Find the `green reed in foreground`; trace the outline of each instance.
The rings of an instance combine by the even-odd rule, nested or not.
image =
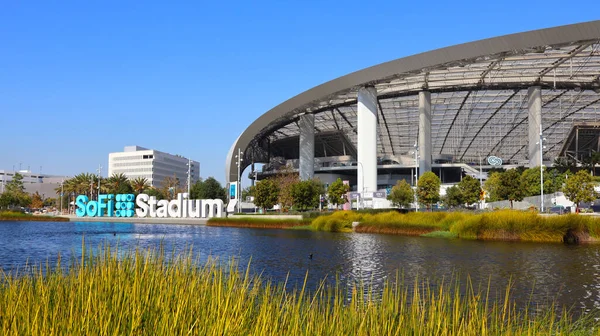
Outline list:
[[[244,272],[239,272],[234,265],[224,267],[213,261],[198,265],[191,253],[166,259],[163,252],[136,252],[117,258],[117,251],[108,247],[94,255],[89,253],[66,270],[48,270],[44,276],[40,269],[32,275],[14,276],[3,274],[0,285],[0,333],[4,335],[120,335],[128,334],[161,335],[407,335],[586,334],[597,332],[590,317],[572,321],[564,312],[549,308],[542,312],[534,314],[526,309],[517,309],[511,301],[508,288],[504,299],[499,302],[488,300],[486,292],[474,290],[471,285],[461,296],[458,282],[442,283],[431,286],[424,280],[405,287],[401,281],[386,284],[383,290],[374,293],[357,286],[349,294],[339,286],[321,286],[309,292],[304,288],[286,292],[284,284],[275,284]]]

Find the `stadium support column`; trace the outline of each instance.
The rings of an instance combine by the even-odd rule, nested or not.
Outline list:
[[[358,158],[357,173],[357,192],[372,192],[377,191],[377,95],[377,90],[373,87],[364,87],[359,89],[357,103],[357,154]]]
[[[419,94],[419,128],[418,132],[419,154],[420,155],[419,162],[419,178],[423,173],[431,171],[432,152],[431,131],[431,94],[427,91],[421,91]]]
[[[532,168],[540,165],[540,148],[539,143],[540,139],[541,111],[542,108],[541,103],[541,88],[538,86],[528,87],[528,130],[529,128],[528,137],[528,147],[529,167]]]
[[[300,115],[299,124],[300,129],[299,146],[299,172],[300,180],[304,181],[312,179],[314,176],[314,147],[315,143],[314,138],[314,114],[306,114],[301,116]]]

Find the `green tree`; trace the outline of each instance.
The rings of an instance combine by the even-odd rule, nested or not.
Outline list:
[[[437,203],[440,199],[440,190],[441,182],[439,178],[434,173],[429,171],[424,173],[418,180],[418,184],[417,188],[418,198],[419,202],[425,205],[429,211],[433,205],[431,204]]]
[[[244,201],[247,197],[251,197],[254,196],[255,188],[255,186],[250,186],[248,187],[243,189],[242,192],[242,199],[244,199]]]
[[[502,200],[509,200],[512,210],[514,201],[522,201],[524,197],[524,193],[521,184],[520,180],[521,174],[517,169],[510,169],[500,175],[500,183],[497,189],[498,197]]]
[[[163,194],[161,190],[153,187],[149,187],[145,189],[144,189],[143,193],[147,194],[149,196],[153,196],[158,200],[162,200],[167,198],[166,195]]]
[[[133,189],[127,177],[122,173],[114,174],[107,179],[104,183],[108,193],[113,194],[128,194],[133,193]]]
[[[476,203],[480,200],[481,186],[480,181],[476,179],[471,176],[467,175],[459,182],[457,186],[460,191],[460,196],[461,204],[471,204]]]
[[[585,170],[579,170],[575,175],[570,175],[566,181],[563,191],[566,197],[571,201],[575,203],[579,207],[580,202],[590,202],[594,200],[597,196],[594,190],[594,185],[591,174]]]
[[[489,202],[494,202],[502,200],[500,193],[501,177],[504,172],[495,172],[488,175],[488,178],[484,184],[484,189],[487,193],[487,197]]]
[[[29,206],[34,209],[39,209],[43,207],[44,203],[40,194],[36,191],[31,197],[31,202]]]
[[[539,195],[541,194],[540,185],[540,166],[536,167],[530,168],[522,172],[520,178],[520,182],[524,197]]]
[[[407,180],[402,179],[402,180],[397,181],[396,185],[392,187],[390,194],[387,197],[388,200],[391,201],[392,205],[396,207],[403,207],[401,208],[409,207],[414,200],[414,192],[412,188],[406,181]]]
[[[443,201],[446,205],[447,207],[451,208],[463,205],[465,202],[464,203],[462,192],[458,185],[454,185],[446,189],[446,194],[443,199]]]
[[[279,189],[278,185],[271,179],[266,179],[260,181],[256,183],[255,188],[255,196],[254,204],[259,207],[263,208],[265,210],[271,209],[275,204],[277,204]]]
[[[320,196],[322,194],[324,194],[324,188],[322,183],[317,179],[311,179],[313,180],[300,181],[292,185],[291,193],[293,200],[294,208],[300,210],[305,210],[317,208],[319,206]]]
[[[146,177],[137,177],[130,181],[130,183],[132,188],[135,193],[138,194],[142,193],[142,192],[150,187],[150,185]]]
[[[557,169],[552,168],[544,171],[544,192],[548,194],[556,192],[561,191],[563,186],[565,182],[565,174],[561,172]]]
[[[226,192],[222,185],[213,177],[210,177],[205,180],[200,180],[195,183],[190,189],[190,199],[220,199],[226,202]]]
[[[333,204],[337,207],[339,204],[343,204],[347,201],[344,197],[349,190],[349,186],[344,184],[342,180],[339,177],[337,180],[330,184],[327,191],[329,203]]]
[[[284,168],[274,177],[274,181],[278,186],[279,190],[278,197],[278,203],[281,207],[280,211],[287,211],[293,204],[292,190],[292,186],[299,181],[298,173],[294,172],[293,168],[289,165]]]
[[[24,193],[25,191],[23,180],[23,176],[19,173],[15,173],[15,174],[11,180],[11,181],[7,182],[5,186],[5,192],[7,192],[10,194],[14,195],[18,195]]]

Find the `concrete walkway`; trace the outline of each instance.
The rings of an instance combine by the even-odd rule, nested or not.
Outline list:
[[[176,224],[199,225],[206,225],[207,219],[205,218],[149,218],[127,217],[78,217],[74,215],[65,215],[60,217],[68,218],[72,222],[118,222],[125,223],[148,224]]]

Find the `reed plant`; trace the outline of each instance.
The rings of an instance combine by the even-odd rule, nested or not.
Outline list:
[[[342,232],[348,232],[352,231],[352,223],[361,221],[363,217],[368,216],[354,211],[337,211],[327,215],[319,216],[313,220],[311,225],[313,229],[319,231]]]
[[[448,231],[451,226],[456,222],[464,219],[467,215],[462,213],[432,212],[428,212],[424,213],[420,212],[412,212],[404,214],[393,211],[372,215],[365,215],[360,224],[354,229],[358,232],[382,233],[408,235],[422,235],[437,231]]]
[[[70,219],[63,217],[50,216],[42,215],[33,215],[20,212],[16,211],[0,211],[0,221],[33,221],[56,222],[68,222]]]
[[[220,218],[215,217],[211,218],[207,221],[207,226],[216,226],[237,227],[260,228],[288,228],[311,225],[311,219],[300,219],[278,218],[262,218],[258,217],[242,217],[238,218],[234,217]]]
[[[502,210],[488,213],[471,215],[453,225],[450,230],[461,238],[491,240],[513,240],[539,242],[562,242],[565,235],[569,232],[582,235],[588,242],[600,238],[600,219],[573,214],[549,216],[543,217],[534,212],[526,212],[510,210]]]
[[[337,283],[328,286],[324,280],[317,288],[308,289],[306,283],[289,290],[286,283],[274,283],[258,275],[251,274],[249,267],[242,271],[234,262],[222,264],[213,259],[201,264],[190,251],[166,258],[163,251],[136,251],[123,254],[108,246],[93,253],[87,253],[67,267],[39,268],[32,273],[22,275],[2,274],[0,284],[0,330],[3,335],[276,335],[528,335],[592,334],[598,330],[592,315],[574,320],[569,313],[551,305],[534,311],[526,307],[517,307],[511,298],[510,286],[499,300],[493,299],[488,289],[477,290],[470,283],[462,284],[457,281],[431,283],[418,279],[412,284],[405,284],[399,276],[385,283],[382,290],[375,291],[360,284],[348,287]]]

